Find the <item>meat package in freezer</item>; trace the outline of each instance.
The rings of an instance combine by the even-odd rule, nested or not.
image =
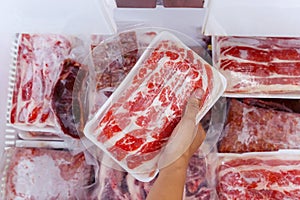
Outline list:
[[[290,109],[279,103],[268,101],[264,101],[257,99],[246,99],[240,100],[234,99],[230,99],[227,120],[218,147],[219,152],[228,153],[258,152],[265,151],[276,151],[280,149],[300,149],[300,114],[294,112]],[[290,103],[295,100],[289,100]]]
[[[300,96],[300,38],[259,37],[238,37],[231,36],[227,37],[216,37],[213,42],[214,50],[214,64],[227,79],[227,87],[225,93],[228,96],[235,97],[243,95],[244,96],[260,97],[269,96],[279,97],[284,94],[286,98],[295,98]]]
[[[106,166],[101,164],[99,171],[99,189],[97,189],[98,193],[98,200],[116,199],[121,200],[145,200],[150,191],[155,179],[150,182],[142,182],[137,180],[132,176],[126,172],[117,170]],[[208,185],[206,177],[207,170],[206,167],[206,160],[203,156],[203,153],[199,150],[194,153],[189,163],[187,171],[187,175],[184,188],[184,193],[183,200],[209,200],[212,189]]]
[[[162,32],[154,39],[122,83],[101,108],[87,123],[83,134],[108,154],[127,171],[139,180],[146,181],[153,179],[158,172],[157,163],[161,151],[166,144],[173,130],[181,118],[182,112],[186,103],[192,92],[198,89],[203,90],[203,96],[201,100],[201,110],[198,115],[197,122],[201,119],[222,94],[225,88],[226,83],[224,78],[198,55],[191,50],[172,34],[168,32]]]
[[[79,137],[77,129],[83,120],[82,110],[83,110],[82,94],[81,86],[83,88],[87,78],[87,68],[73,59],[79,53],[84,57],[84,45],[82,40],[74,36],[67,36],[55,34],[20,34],[16,49],[15,62],[13,68],[15,69],[13,86],[10,115],[10,123],[16,128],[27,131],[50,132],[55,133],[62,132],[75,138]],[[78,114],[77,119],[72,112],[76,110]]]
[[[245,200],[252,199],[270,199],[274,200],[291,199],[295,200],[300,199],[300,189],[299,185],[300,169],[300,156],[299,151],[281,151],[275,153],[271,152],[236,154],[219,154],[219,163],[216,170],[217,181],[216,190],[217,188],[218,199],[222,200],[233,199]]]
[[[87,164],[84,154],[80,153],[74,156],[69,151],[40,148],[15,148],[9,149],[11,156],[7,159],[9,159],[5,177],[5,199],[9,200],[14,199],[30,199],[34,200],[47,199],[90,199],[92,193],[88,194],[87,189],[94,184],[95,173],[93,166]]]

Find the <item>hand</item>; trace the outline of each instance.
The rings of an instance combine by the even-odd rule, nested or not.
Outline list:
[[[199,91],[196,91],[189,100],[186,107],[183,117],[175,128],[169,141],[165,148],[165,149],[160,158],[159,163],[160,171],[158,177],[152,187],[147,197],[147,200],[154,200],[158,199],[163,200],[181,200],[183,196],[184,186],[186,177],[186,173],[188,166],[189,161],[192,156],[197,150],[203,141],[205,137],[205,132],[200,124],[196,125],[196,117],[200,110],[200,100],[202,96],[203,92]]]
[[[203,94],[203,90],[196,90],[193,94],[188,101],[185,111],[180,121],[177,125],[173,131],[172,135],[169,140],[168,144],[167,144],[159,162],[159,168],[163,168],[171,164],[174,165],[180,165],[183,167],[187,167],[189,161],[192,156],[197,150],[200,146],[205,138],[205,132],[201,124],[196,124],[196,117],[200,110],[200,101]]]

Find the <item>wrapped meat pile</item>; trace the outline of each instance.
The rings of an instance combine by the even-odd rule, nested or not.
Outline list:
[[[280,95],[285,94],[285,96],[299,97],[300,73],[300,53],[299,38],[260,37],[216,37],[214,44],[214,64],[226,78],[228,83],[225,93],[230,96],[253,96],[258,95],[261,97],[268,95],[280,97]]]
[[[83,66],[71,58],[76,57],[76,52],[84,53],[84,47],[83,43],[80,39],[75,37],[50,34],[22,34],[19,36],[18,51],[16,62],[16,69],[14,89],[12,97],[10,117],[10,121],[16,128],[27,131],[63,133],[78,139],[80,134],[78,130],[83,125],[84,117],[82,113],[83,107],[82,93],[87,77],[87,68]],[[73,112],[75,109],[77,116]]]
[[[276,200],[287,199],[294,199],[292,200],[300,199],[299,179],[300,173],[300,168],[299,151],[294,152],[266,153],[254,154],[239,154],[226,155],[220,157],[219,164],[217,171],[217,189],[220,200],[235,199],[272,199]]]
[[[113,169],[102,164],[100,168],[99,183],[101,186],[98,196],[99,200],[113,199],[124,200],[145,200],[148,194],[155,179],[150,182],[142,182],[136,179],[132,176],[126,172]],[[191,158],[187,172],[187,176],[185,184],[184,195],[184,200],[191,200],[195,199],[204,200],[209,200],[211,191],[213,191],[209,188],[206,176],[206,161],[203,157],[202,152],[198,151]]]
[[[229,99],[229,104],[228,115],[221,138],[218,145],[218,154],[216,163],[214,163],[216,170],[211,173],[216,173],[216,190],[218,199],[272,199],[276,200],[285,199],[300,199],[299,180],[300,172],[299,168],[300,128],[299,100],[283,99],[253,99],[245,98],[243,99]]]
[[[279,103],[250,99],[239,100],[231,99],[229,105],[229,109],[227,121],[223,132],[223,136],[219,144],[219,152],[228,153],[258,152],[265,151],[276,151],[280,149],[300,149],[300,114],[294,112],[289,108]],[[293,103],[293,100],[288,101]]]
[[[30,199],[34,200],[45,199],[91,199],[92,193],[88,194],[88,189],[94,182],[95,174],[93,166],[86,164],[85,158],[83,152],[74,156],[67,151],[32,148],[17,148],[12,150],[12,156],[8,167],[6,180],[6,199]]]

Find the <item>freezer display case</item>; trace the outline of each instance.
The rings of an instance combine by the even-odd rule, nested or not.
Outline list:
[[[299,1],[289,0],[283,3],[279,0],[251,1],[226,0],[140,1],[129,0],[77,1],[45,1],[43,5],[33,0],[25,1],[13,0],[4,4],[0,9],[1,27],[6,27],[6,31],[0,31],[3,36],[0,54],[8,55],[1,60],[4,70],[1,79],[1,106],[1,118],[1,185],[0,189],[1,199],[124,199],[141,200],[146,198],[160,170],[159,164],[161,152],[167,147],[169,137],[179,120],[186,98],[194,88],[202,88],[208,98],[202,98],[201,105],[207,105],[198,116],[198,121],[206,133],[206,138],[199,149],[190,160],[182,199],[299,199],[299,112],[299,27],[295,25],[298,21]],[[185,140],[170,145],[177,150],[166,158],[169,164],[181,155],[192,141]]]

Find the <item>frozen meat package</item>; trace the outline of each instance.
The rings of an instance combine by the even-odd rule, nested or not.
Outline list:
[[[300,38],[290,37],[253,37],[223,36],[213,37],[213,57],[214,66],[227,78],[227,87],[225,93],[226,96],[231,97],[271,97],[282,98],[284,94],[284,98],[299,98],[300,94],[300,80],[299,76],[300,72],[300,46],[299,44]]]
[[[223,76],[198,55],[189,48],[175,36],[169,32],[165,31],[156,36],[142,55],[130,72],[116,90],[99,110],[92,116],[91,116],[84,129],[84,135],[105,152],[124,169],[131,174],[137,179],[143,181],[150,181],[155,177],[159,170],[157,166],[161,151],[168,142],[170,135],[180,119],[185,105],[192,92],[198,89],[203,90],[203,96],[200,102],[201,109],[197,117],[196,122],[198,123],[205,114],[209,110],[222,94],[226,86],[226,82]]]
[[[88,49],[84,40],[76,36],[55,34],[24,34],[19,34],[15,46],[14,62],[12,67],[11,88],[9,107],[10,107],[9,122],[16,128],[20,130],[38,132],[42,133],[47,132],[64,136],[69,136],[73,138],[79,138],[80,132],[83,128],[84,120],[83,109],[84,111],[85,91],[88,75],[88,67],[82,63],[88,54]]]
[[[6,150],[6,162],[2,162],[2,167],[5,165],[2,178],[1,187],[1,199],[5,199],[9,200],[16,199],[30,199],[34,200],[45,199],[94,199],[92,189],[95,185],[96,165],[89,165],[83,152],[76,155],[71,154],[69,151],[65,150],[41,148],[20,148],[14,147]]]
[[[299,151],[283,150],[285,151],[271,152],[248,153],[240,154],[219,154],[219,160],[215,171],[216,177],[216,189],[219,200],[236,199],[270,199],[274,200],[289,199],[294,199],[292,200],[300,199],[299,179],[300,173],[300,153]]]
[[[132,176],[126,172],[118,170],[108,167],[104,165],[100,165],[99,184],[99,189],[96,189],[97,193],[98,200],[116,199],[121,200],[146,200],[152,186],[156,179],[149,182],[142,182],[137,180]],[[209,187],[206,175],[208,172],[206,168],[206,160],[203,156],[203,152],[199,149],[192,157],[189,163],[187,171],[187,177],[185,182],[184,189],[183,200],[210,200],[210,193],[214,190]]]
[[[299,100],[289,99],[258,99],[248,98],[240,99],[228,98],[228,110],[227,119],[224,125],[224,129],[218,145],[218,151],[222,153],[237,153],[252,152],[273,151],[277,151],[281,149],[300,149],[300,121],[299,104]]]

